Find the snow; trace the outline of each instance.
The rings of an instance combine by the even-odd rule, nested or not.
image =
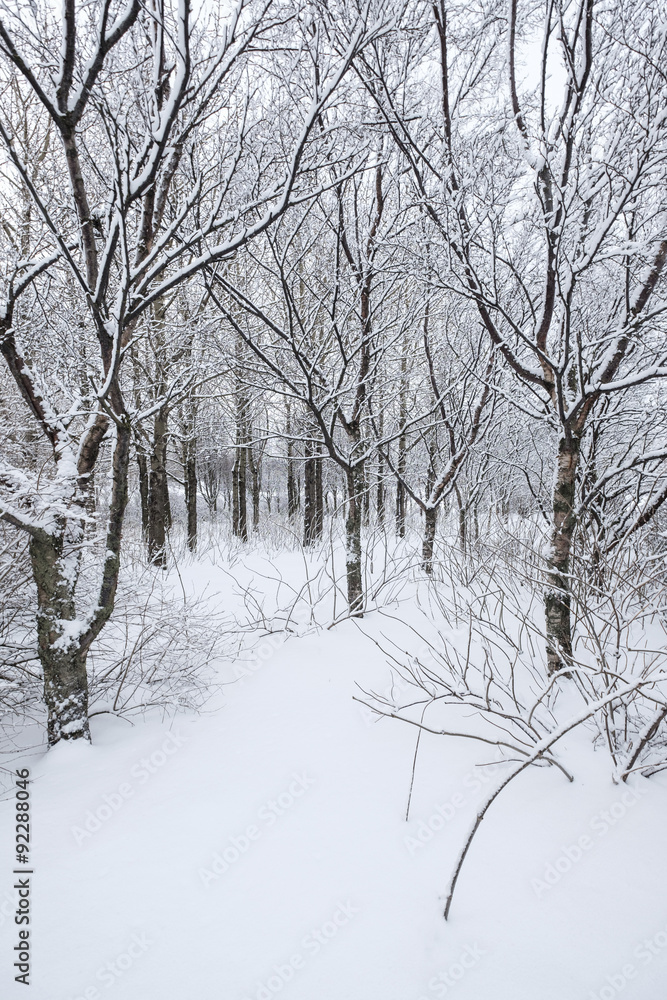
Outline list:
[[[498,797],[481,826],[463,868],[448,923],[441,916],[450,875],[476,811],[507,770],[489,746],[423,734],[408,821],[404,821],[416,738],[413,728],[387,718],[376,724],[353,697],[362,687],[391,691],[387,660],[375,641],[419,653],[420,642],[409,629],[421,625],[410,589],[390,615],[372,611],[361,621],[344,620],[332,628],[308,629],[302,620],[294,633],[258,638],[254,656],[217,665],[222,688],[203,714],[124,720],[102,715],[92,718],[93,745],[61,743],[46,755],[31,749],[37,730],[25,730],[25,751],[5,760],[5,767],[30,766],[32,773],[32,994],[36,1000],[143,1000],[147,998],[221,1000],[434,1000],[447,995],[459,1000],[604,1000],[620,993],[628,1000],[663,1000],[667,978],[667,911],[661,898],[667,870],[664,842],[667,808],[662,775],[612,785],[608,755],[591,750],[589,734],[578,731],[563,738],[564,758],[576,781],[570,784],[556,768],[528,768]],[[12,955],[18,932],[13,922],[14,814],[10,775],[4,771],[0,823],[0,992],[3,998],[23,997],[23,987],[13,982]],[[206,590],[211,607],[238,609],[242,598],[222,568],[203,561],[179,568],[185,589]],[[299,557],[288,553],[276,557],[275,578],[295,583]],[[256,588],[258,565],[233,569]]]

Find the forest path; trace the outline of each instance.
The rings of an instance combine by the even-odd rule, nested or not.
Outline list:
[[[353,698],[355,681],[386,688],[388,673],[383,654],[349,621],[332,629],[267,646],[260,667],[228,686],[204,715],[162,722],[97,719],[94,746],[61,746],[34,764],[33,997],[37,1000],[151,1000],[274,1000],[429,1000],[448,995],[464,1000],[587,1000],[630,962],[638,974],[623,992],[628,999],[663,1000],[667,981],[667,948],[644,960],[632,952],[667,926],[661,897],[667,871],[663,834],[667,813],[662,787],[647,783],[647,794],[627,798],[623,816],[602,834],[599,816],[624,796],[605,776],[603,754],[583,756],[574,786],[553,769],[524,775],[490,813],[468,859],[448,925],[442,920],[442,897],[454,859],[491,773],[473,766],[490,758],[476,747],[433,737],[422,741],[410,824],[403,822],[415,739],[414,730],[388,720],[372,725]],[[12,981],[11,956],[17,929],[3,916],[0,937],[2,997],[24,996]],[[0,805],[2,875],[9,889],[13,840],[10,804]],[[592,842],[552,885],[542,881],[549,865],[555,865],[583,834]],[[361,627],[376,637],[392,628],[385,619],[370,614]],[[235,666],[221,665],[222,679],[233,677]]]

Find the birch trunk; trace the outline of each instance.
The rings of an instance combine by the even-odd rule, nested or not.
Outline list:
[[[425,521],[422,551],[422,567],[425,572],[430,575],[433,568],[433,559],[437,520],[438,508],[434,507],[425,509]]]
[[[580,454],[580,438],[571,434],[560,439],[556,478],[553,499],[553,521],[545,598],[546,631],[547,635],[547,667],[550,674],[570,665],[572,660],[571,585],[570,578],[572,543],[576,519],[574,509],[576,478]]]
[[[399,405],[399,420],[401,431],[398,441],[396,496],[395,522],[396,526],[396,534],[398,538],[404,538],[406,530],[406,492],[404,484],[407,462],[407,444],[405,430],[407,419],[407,393],[406,380],[407,362],[404,354],[401,362],[402,380]]]
[[[247,504],[247,448],[237,443],[234,464],[232,474],[232,529],[234,535],[244,541],[248,541]],[[237,428],[237,442],[239,433]]]

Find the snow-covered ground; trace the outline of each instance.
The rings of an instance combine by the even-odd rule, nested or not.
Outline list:
[[[667,797],[662,776],[612,785],[608,757],[579,734],[564,749],[573,785],[556,768],[528,770],[497,800],[482,825],[463,869],[449,922],[443,921],[444,896],[452,866],[486,788],[497,779],[492,755],[475,742],[423,736],[408,823],[405,818],[415,740],[414,729],[391,719],[375,723],[353,697],[361,686],[386,689],[390,668],[372,637],[404,643],[413,608],[409,593],[387,614],[375,611],[358,621],[266,640],[251,665],[220,661],[217,676],[225,682],[201,715],[137,718],[134,725],[105,715],[93,719],[94,745],[59,745],[54,751],[3,759],[6,767],[30,766],[32,774],[32,981],[28,991],[14,980],[14,813],[8,772],[0,812],[0,996],[52,1000],[274,1000],[434,1000],[444,996],[460,1000],[663,1000],[667,995],[667,850]],[[181,573],[186,589],[209,583],[209,600],[229,607],[237,598],[212,565],[194,563]]]

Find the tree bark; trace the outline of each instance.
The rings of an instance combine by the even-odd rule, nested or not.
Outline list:
[[[234,462],[232,470],[232,531],[234,536],[246,542],[248,538],[247,497],[248,459],[248,421],[249,401],[244,380],[244,345],[238,336],[235,341],[235,445]]]
[[[398,454],[397,469],[398,477],[396,483],[396,534],[398,538],[404,538],[406,531],[406,492],[403,481],[406,469],[406,457],[405,438],[402,434],[398,442]]]
[[[235,458],[232,473],[232,529],[234,536],[244,541],[248,541],[247,504],[247,448],[245,447],[243,429],[237,425],[237,440],[235,452]]]
[[[138,446],[136,455],[138,470],[141,513],[142,537],[146,542],[148,538],[149,522],[149,478],[147,458],[144,452]]]
[[[317,525],[317,462],[314,444],[311,439],[306,439],[304,445],[305,458],[304,467],[304,522],[303,543],[306,547],[313,545],[318,538]]]
[[[362,517],[362,504],[364,484],[363,466],[358,465],[346,471],[347,497],[346,540],[346,567],[347,591],[350,614],[357,617],[362,617],[364,602],[361,559],[362,555],[361,539]]]
[[[260,523],[261,480],[261,457],[254,457],[252,446],[248,446],[247,451],[247,464],[249,465],[251,474],[251,486],[253,517],[253,530],[258,531]]]
[[[196,439],[193,433],[188,433],[183,447],[185,499],[187,518],[187,544],[190,551],[195,553],[197,546],[198,525],[197,508],[197,484],[196,447]]]
[[[150,560],[156,566],[166,567],[166,540],[171,521],[171,515],[166,464],[167,460],[168,426],[168,406],[162,406],[155,415],[150,461],[148,511],[149,518],[148,529],[148,552]]]
[[[364,463],[363,469],[362,492],[362,523],[364,527],[368,527],[370,523],[371,490],[370,483],[369,471],[366,463]]]
[[[30,558],[37,591],[38,606],[37,620],[38,651],[43,672],[44,694],[48,715],[47,728],[48,742],[51,747],[61,739],[90,738],[88,718],[88,685],[85,653],[80,650],[80,637],[76,632],[76,613],[73,583],[63,560],[65,532],[65,525],[63,521],[57,534],[40,532],[32,537],[30,543]]]
[[[382,455],[379,454],[377,464],[377,477],[376,500],[376,512],[378,524],[383,527],[385,519],[385,495],[384,472],[384,461]]]
[[[104,565],[97,603],[91,615],[84,620],[78,620],[75,593],[77,572],[72,570],[72,561],[76,561],[83,532],[79,525],[62,517],[58,519],[56,531],[52,533],[37,528],[30,536],[30,559],[37,590],[37,622],[38,652],[43,673],[44,695],[47,711],[47,736],[50,747],[60,741],[80,738],[91,739],[88,715],[89,699],[87,669],[88,651],[113,612],[120,568],[120,552],[122,529],[128,497],[127,485],[131,436],[127,423],[117,427],[112,470],[112,487],[107,528]]]
[[[317,539],[322,538],[324,523],[324,505],[323,482],[323,456],[319,452],[314,459],[315,463],[315,534]]]
[[[406,492],[404,484],[407,462],[407,445],[405,429],[407,421],[407,361],[405,353],[408,349],[406,344],[401,363],[402,378],[399,405],[399,422],[401,431],[398,441],[398,451],[396,467],[397,474],[396,487],[396,507],[395,514],[396,534],[398,538],[404,538],[406,529]]]
[[[456,496],[458,512],[458,526],[459,540],[462,554],[465,555],[467,550],[467,532],[466,509],[457,483],[455,481],[454,486],[454,492]]]
[[[425,521],[422,551],[422,568],[428,575],[432,574],[433,564],[434,545],[436,533],[437,518],[438,510],[437,506],[425,509]]]
[[[287,448],[287,504],[288,516],[290,519],[296,516],[299,509],[299,488],[298,479],[295,475],[294,450],[294,442],[292,436],[291,404],[288,399],[286,402],[286,426]]]
[[[560,439],[557,466],[557,472],[552,504],[553,522],[547,576],[547,589],[545,595],[545,607],[547,642],[547,666],[549,675],[572,664],[571,590],[570,573],[572,543],[576,519],[574,509],[576,478],[580,455],[580,437],[570,434]]]

